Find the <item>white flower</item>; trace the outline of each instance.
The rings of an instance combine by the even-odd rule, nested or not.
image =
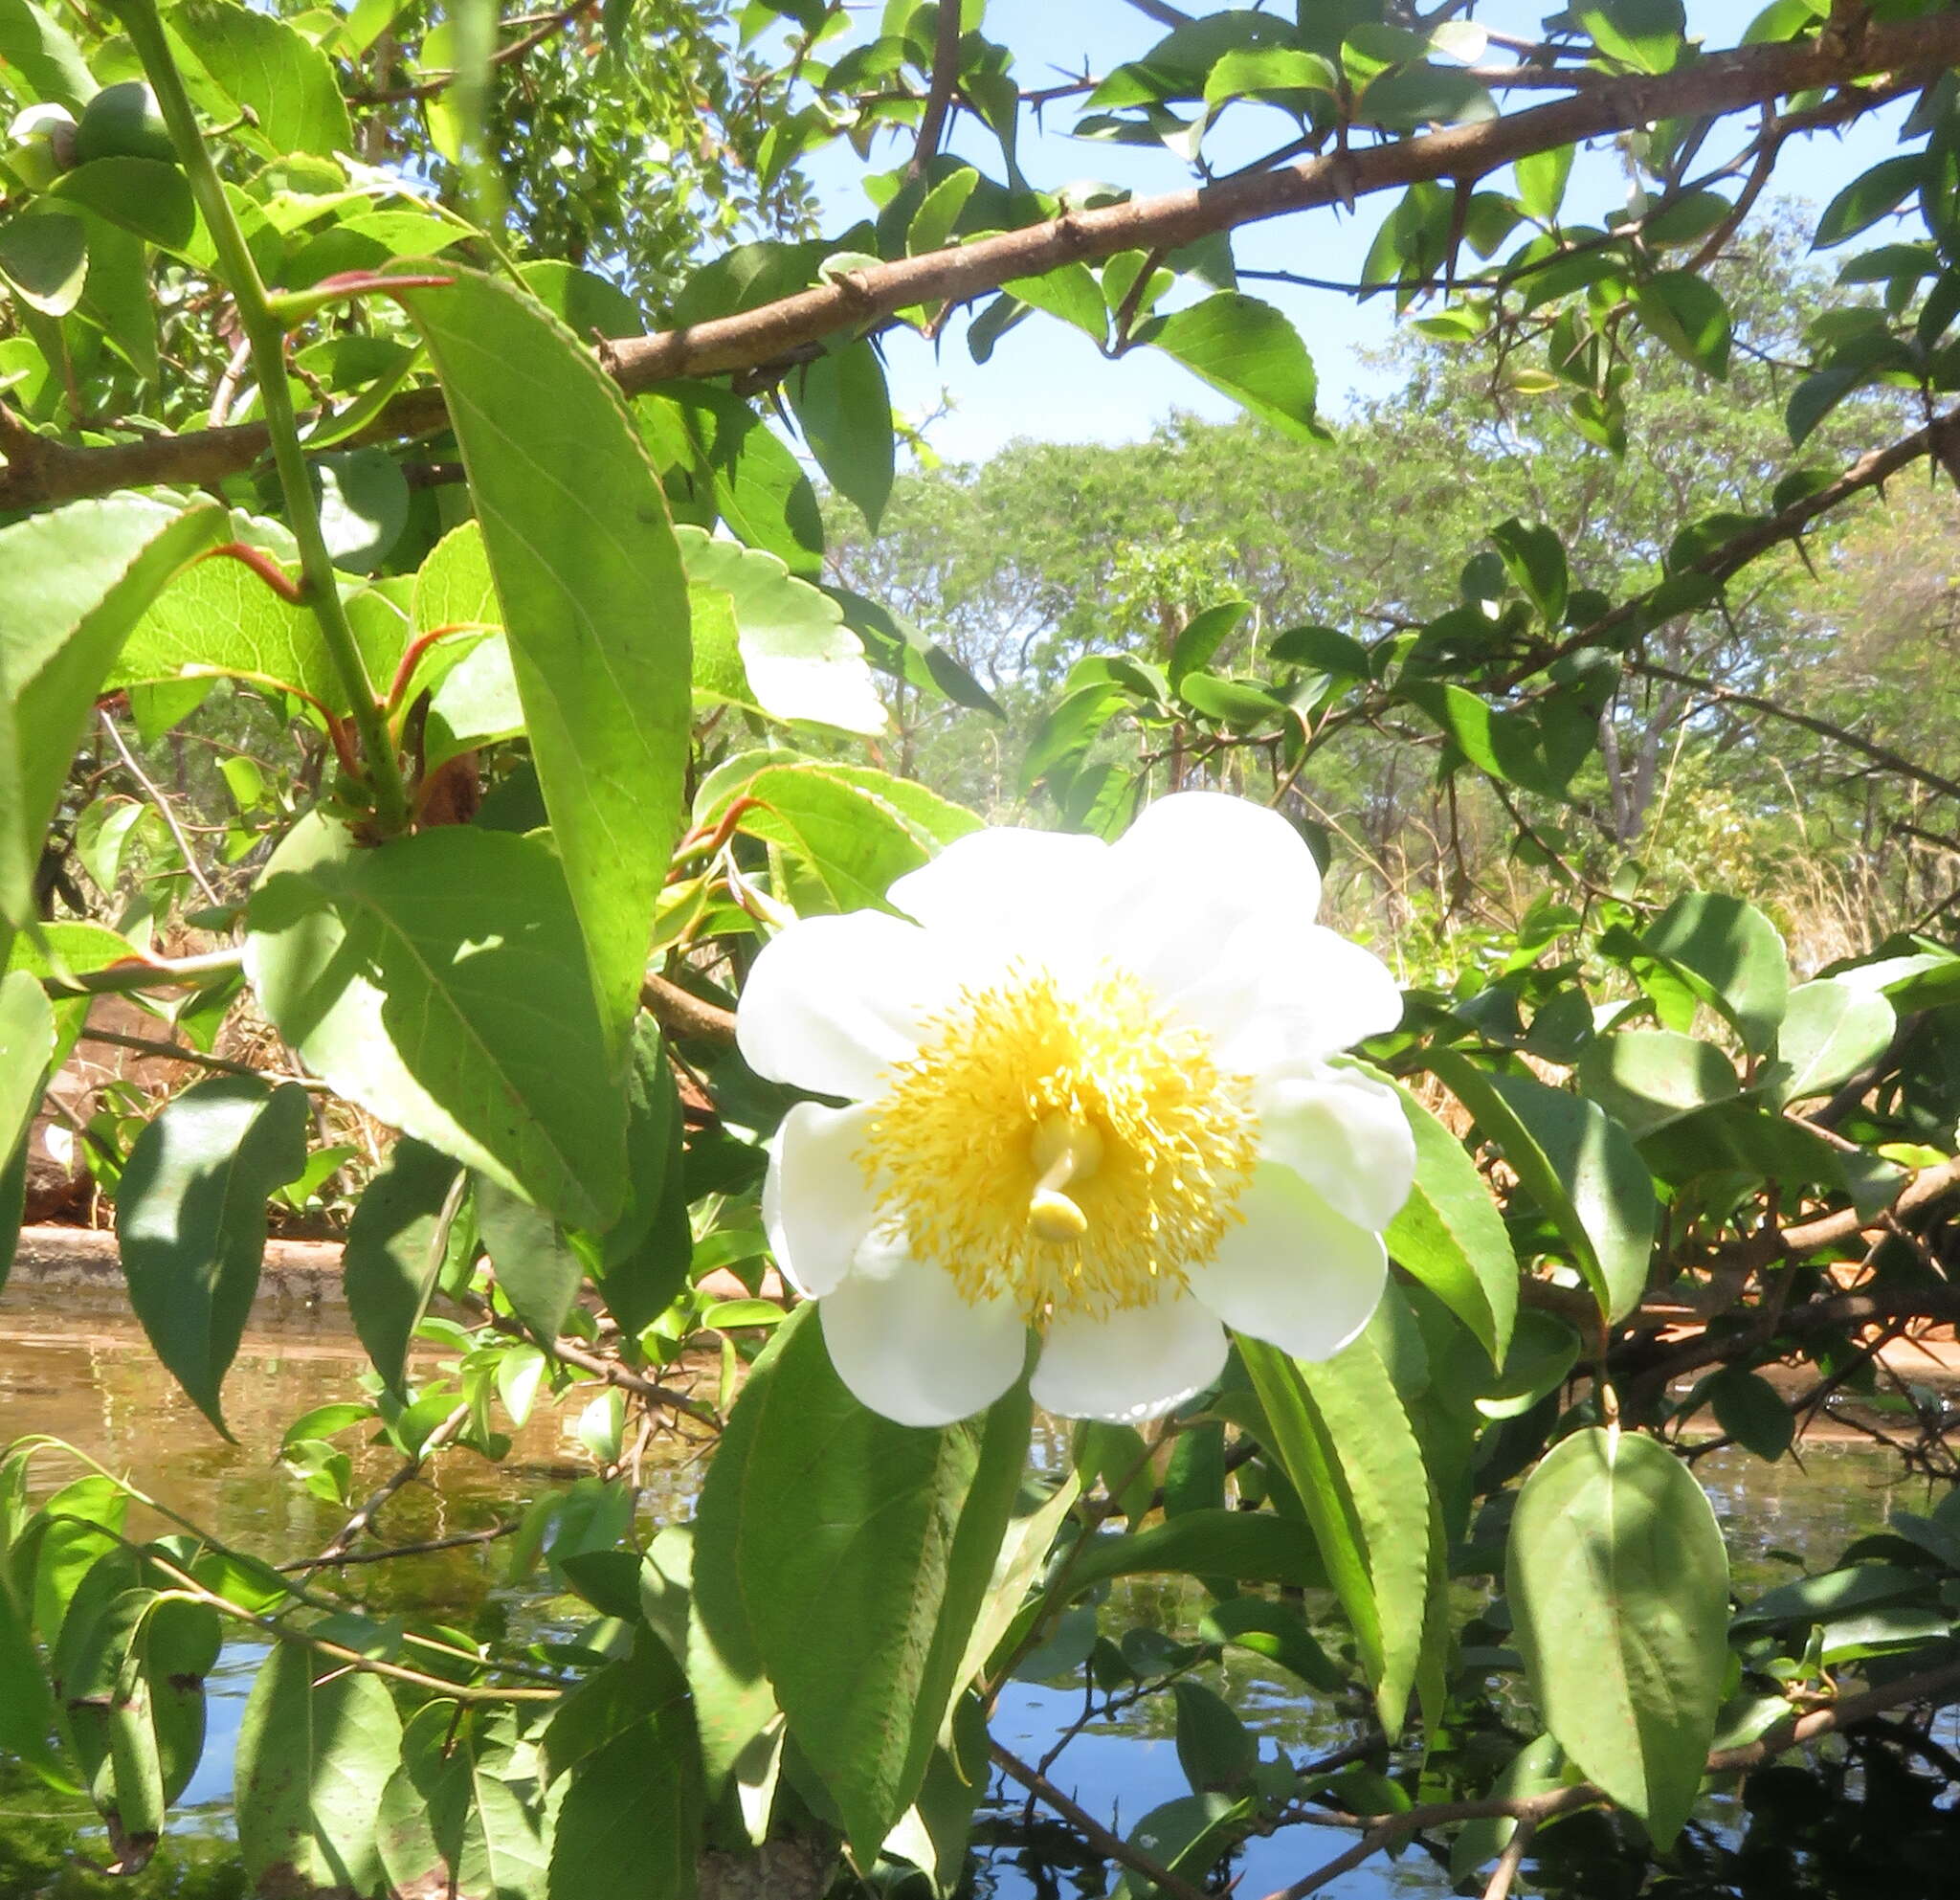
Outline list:
[[[1367,1325],[1386,1282],[1382,1230],[1405,1199],[1414,1173],[1414,1146],[1395,1091],[1327,1059],[1400,1020],[1400,993],[1376,957],[1315,923],[1320,879],[1306,845],[1276,813],[1224,794],[1188,793],[1160,799],[1117,841],[1006,828],[972,833],[891,886],[890,903],[912,920],[872,910],[794,923],[758,956],[738,1011],[741,1052],[760,1074],[851,1106],[796,1105],[773,1143],[762,1211],[779,1268],[803,1295],[816,1299],[835,1368],[864,1404],[904,1424],[942,1425],[985,1408],[1020,1375],[1031,1323],[1044,1334],[1032,1390],[1038,1404],[1069,1416],[1134,1422],[1160,1415],[1216,1380],[1232,1327],[1306,1359],[1331,1355]]]

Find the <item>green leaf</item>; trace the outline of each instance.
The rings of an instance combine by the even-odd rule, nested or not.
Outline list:
[[[282,19],[227,0],[181,0],[166,16],[172,33],[188,46],[226,98],[246,113],[259,140],[276,154],[309,153],[324,158],[356,149],[349,120],[330,61],[315,43]]]
[[[1025,1392],[1007,1397],[979,1420],[932,1431],[900,1426],[866,1409],[838,1381],[809,1307],[784,1324],[752,1372],[712,1464],[697,1519],[691,1651],[698,1642],[768,1677],[788,1719],[790,1732],[839,1808],[855,1851],[865,1865],[917,1795],[953,1694],[966,1642],[985,1598],[1026,1457],[1030,1413]]]
[[[1285,1668],[1322,1694],[1333,1694],[1343,1688],[1345,1674],[1322,1647],[1300,1614],[1289,1606],[1243,1594],[1214,1604],[1200,1621],[1198,1634],[1202,1640],[1245,1649]]]
[[[1416,1165],[1412,1194],[1383,1236],[1392,1258],[1437,1295],[1482,1344],[1495,1365],[1503,1364],[1517,1311],[1519,1270],[1503,1222],[1488,1187],[1460,1142],[1402,1086],[1396,1085],[1415,1144]]]
[[[1071,1564],[1071,1579],[1077,1589],[1123,1576],[1153,1574],[1195,1576],[1228,1575],[1239,1582],[1300,1586],[1323,1584],[1325,1577],[1312,1537],[1299,1522],[1266,1512],[1251,1513],[1220,1509],[1192,1510],[1127,1534],[1101,1536],[1090,1541]]]
[[[411,1341],[432,1297],[443,1261],[447,1228],[442,1217],[457,1184],[457,1162],[412,1137],[403,1137],[394,1147],[387,1166],[370,1180],[349,1220],[342,1263],[344,1291],[356,1330],[385,1386],[405,1398],[404,1373]]]
[[[1569,565],[1563,546],[1555,531],[1543,524],[1526,522],[1514,517],[1490,530],[1490,539],[1496,544],[1508,575],[1532,602],[1548,627],[1556,626],[1564,619],[1570,592]]]
[[[1560,1785],[1565,1759],[1554,1738],[1543,1734],[1520,1749],[1494,1782],[1491,1792],[1495,1799],[1517,1799],[1552,1792]],[[1460,1885],[1477,1869],[1501,1856],[1519,1825],[1509,1815],[1476,1819],[1460,1829],[1451,1844],[1449,1868],[1452,1880]]]
[[[1763,913],[1741,899],[1725,893],[1693,892],[1679,897],[1642,932],[1640,948],[1671,968],[1731,1023],[1751,1054],[1765,1054],[1772,1044],[1786,1008],[1790,988],[1788,960],[1780,934]]]
[[[544,798],[590,962],[614,1076],[622,1073],[659,894],[683,807],[692,704],[686,580],[663,497],[622,396],[587,351],[533,299],[493,279],[443,267],[456,276],[450,288],[404,292],[441,378],[483,532]]]
[[[1107,340],[1108,307],[1101,285],[1087,264],[1072,260],[1039,277],[1011,279],[1001,286],[1011,297],[1068,323],[1085,333],[1101,347]]]
[[[1578,1092],[1594,1101],[1637,1138],[1714,1102],[1735,1097],[1740,1085],[1731,1061],[1715,1045],[1670,1030],[1626,1029],[1596,1038],[1582,1050],[1573,1076]]]
[[[1227,1702],[1213,1689],[1186,1678],[1172,1684],[1175,1711],[1175,1747],[1179,1763],[1194,1794],[1242,1791],[1258,1760],[1258,1740]]]
[[[793,853],[798,878],[791,879],[791,894],[799,909],[827,908],[842,911],[880,906],[893,879],[924,863],[931,853],[897,807],[835,772],[814,764],[770,767],[753,775],[746,794],[755,803],[738,820],[740,830]]]
[[[777,555],[795,573],[813,579],[821,576],[824,541],[820,509],[813,485],[792,452],[742,398],[708,384],[677,384],[639,400],[637,410],[649,446],[664,469],[679,464],[739,540]]]
[[[1692,366],[1718,379],[1726,377],[1731,339],[1731,324],[1726,304],[1720,292],[1702,278],[1690,272],[1661,272],[1635,286],[1635,302],[1642,323],[1666,347]]]
[[[1471,1113],[1482,1134],[1497,1145],[1527,1192],[1553,1221],[1609,1321],[1636,1308],[1643,1294],[1658,1212],[1651,1177],[1628,1132],[1594,1104],[1531,1080],[1485,1072],[1457,1051],[1431,1050],[1427,1064]]]
[[[520,1321],[546,1347],[559,1337],[584,1277],[584,1263],[569,1244],[564,1228],[546,1213],[486,1177],[474,1184],[479,1228],[501,1287]]]
[[[84,164],[58,179],[48,194],[49,200],[84,208],[119,227],[167,250],[182,254],[190,246],[198,230],[197,215],[189,184],[179,168],[159,161],[135,157],[106,157]]]
[[[1723,1539],[1707,1499],[1676,1456],[1650,1438],[1591,1427],[1563,1440],[1544,1460],[1520,1492],[1509,1535],[1506,1590],[1527,1679],[1548,1729],[1583,1774],[1645,1822],[1658,1850],[1666,1851],[1692,1808],[1714,1731],[1726,1665],[1728,1567]]]
[[[116,1194],[119,1244],[132,1306],[160,1359],[222,1435],[233,1437],[222,1417],[220,1391],[250,1313],[265,1246],[268,1196],[304,1170],[310,1118],[304,1090],[290,1083],[273,1089],[256,1078],[218,1076],[193,1085],[168,1103],[136,1139]]]
[[[874,689],[862,643],[844,623],[842,609],[828,593],[791,574],[777,556],[683,525],[676,533],[686,570],[693,634],[695,689],[709,702],[724,701],[747,706],[781,721],[803,720],[860,734],[880,734],[888,727],[887,715]]]
[[[78,117],[99,88],[77,43],[35,0],[0,0],[0,60],[20,76],[33,100],[58,103]]]
[[[635,1334],[665,1311],[686,1285],[692,1258],[682,1145],[682,1117],[673,1068],[657,1025],[645,1015],[635,1023],[635,1061],[628,1082],[627,1168],[630,1198],[620,1220],[601,1239],[595,1275],[606,1305],[626,1333]]]
[[[1820,217],[1812,246],[1814,250],[1829,249],[1849,240],[1892,212],[1927,180],[1928,165],[1927,154],[1915,152],[1885,159],[1860,174],[1835,195]]]
[[[1250,602],[1225,601],[1204,609],[1195,614],[1176,637],[1167,669],[1168,680],[1173,691],[1180,688],[1186,676],[1194,670],[1207,668],[1223,643],[1252,613]]]
[[[0,228],[0,278],[28,307],[50,317],[63,317],[76,308],[83,293],[87,269],[87,228],[81,219],[50,207],[45,212],[19,213]]]
[[[1463,687],[1439,680],[1398,681],[1397,696],[1414,705],[1445,732],[1468,763],[1490,776],[1551,797],[1561,796],[1582,759],[1577,753],[1554,747],[1545,726],[1530,714],[1498,708]]]
[[[131,628],[150,599],[180,567],[219,539],[227,518],[224,509],[201,503],[185,508],[122,494],[33,516],[0,530],[0,675],[11,695],[22,796],[13,820],[14,848],[37,859],[75,752],[96,700]]]
[[[371,1113],[524,1196],[572,1224],[603,1230],[624,1198],[625,1103],[602,1038],[564,873],[547,845],[512,834],[449,826],[361,850],[318,819],[298,825],[272,860],[247,911],[246,970],[266,1013],[314,1071]]]
[[[0,1159],[11,1159],[27,1135],[37,1107],[56,1044],[56,1016],[36,976],[26,969],[14,969],[0,978]]]
[[[390,1694],[378,1677],[323,1662],[317,1684],[313,1654],[301,1643],[276,1643],[255,1682],[241,1717],[237,1739],[235,1805],[238,1847],[247,1873],[262,1891],[304,1892],[318,1888],[367,1895],[384,1876],[375,1840],[377,1812],[401,1751],[401,1726]]]
[[[547,1900],[591,1900],[597,1893],[628,1900],[693,1900],[704,1806],[700,1753],[687,1705],[686,1684],[657,1647],[643,1644],[630,1660],[590,1679],[561,1703],[545,1736],[544,1755],[550,1777],[569,1777],[551,1834]]]
[[[1602,53],[1643,73],[1661,74],[1673,69],[1682,56],[1685,17],[1682,0],[1589,0],[1570,10],[1580,28],[1592,36]]]
[[[1128,1844],[1157,1866],[1197,1884],[1229,1848],[1251,1809],[1251,1802],[1216,1792],[1179,1798],[1155,1807],[1144,1816],[1128,1837]],[[1145,1900],[1161,1892],[1126,1870],[1117,1889],[1123,1900]]]
[[[1779,1105],[1833,1090],[1885,1050],[1898,1024],[1892,1005],[1882,995],[1838,979],[1823,979],[1800,985],[1789,993],[1787,1007],[1775,1036],[1771,1096]]]
[[[1345,1497],[1350,1499],[1381,1634],[1381,1669],[1372,1685],[1383,1728],[1392,1735],[1399,1732],[1420,1662],[1433,1571],[1441,1554],[1433,1547],[1431,1491],[1422,1453],[1394,1385],[1371,1339],[1365,1335],[1326,1361],[1295,1363],[1339,1466]]]
[[[1722,1431],[1759,1457],[1772,1464],[1781,1459],[1793,1442],[1795,1420],[1790,1404],[1765,1377],[1741,1366],[1727,1366],[1713,1375],[1704,1387],[1704,1396],[1710,1402]]]
[[[1381,1722],[1391,1736],[1399,1732],[1421,1661],[1432,1568],[1430,1487],[1416,1441],[1390,1376],[1371,1342],[1364,1338],[1325,1363],[1311,1366],[1291,1360],[1271,1345],[1241,1336],[1236,1343],[1263,1414],[1254,1429],[1276,1458],[1304,1508],[1329,1581],[1347,1613]]]
[[[1513,170],[1518,189],[1518,200],[1528,215],[1548,225],[1555,223],[1573,163],[1575,146],[1569,145],[1525,155],[1514,161]]]
[[[16,1598],[4,1571],[0,1571],[0,1749],[25,1764],[49,1786],[73,1790],[72,1778],[48,1740],[55,1728],[55,1705],[47,1675],[33,1646],[23,1605]]]
[[[1291,323],[1276,307],[1235,291],[1219,291],[1192,307],[1154,321],[1140,333],[1142,339],[1168,353],[1206,383],[1235,400],[1250,414],[1297,441],[1320,438],[1315,417],[1316,377],[1308,350]]]
[[[106,681],[105,687],[218,674],[304,692],[337,713],[347,713],[351,702],[310,610],[284,599],[240,561],[219,559],[197,562],[161,590],[137,621]],[[363,617],[355,619],[355,630],[371,675],[386,679],[393,670],[405,644],[405,628]],[[234,518],[232,525],[240,539],[256,539],[266,527],[246,518]]]
[[[875,536],[891,489],[896,462],[891,405],[883,371],[870,342],[860,340],[825,355],[793,373],[786,387],[791,405],[813,455],[834,487],[860,510]]]
[[[518,1737],[509,1712],[469,1709],[439,1699],[419,1709],[402,1731],[401,1760],[381,1797],[376,1824],[378,1855],[395,1892],[453,1892],[495,1900],[546,1900],[546,1851],[538,1819],[522,1801],[513,1784],[526,1777],[514,1756]]]

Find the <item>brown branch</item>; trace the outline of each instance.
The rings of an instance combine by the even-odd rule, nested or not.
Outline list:
[[[994,1741],[990,1743],[990,1757],[994,1765],[1064,1821],[1096,1852],[1137,1874],[1150,1889],[1173,1896],[1173,1900],[1206,1900],[1201,1889],[1142,1854],[1103,1825],[1043,1775]]]
[[[736,1014],[698,997],[661,975],[648,973],[643,982],[640,1001],[669,1036],[683,1039],[708,1042],[720,1047],[733,1047],[736,1034]]]
[[[470,1421],[471,1406],[466,1401],[456,1406],[428,1435],[387,1480],[352,1514],[312,1563],[316,1566],[330,1566],[345,1555],[373,1524],[384,1506],[418,1475],[430,1455],[453,1439]]]
[[[1098,261],[1126,250],[1174,249],[1229,229],[1428,181],[1480,177],[1524,156],[1658,120],[1719,114],[1801,91],[1843,85],[1876,74],[1932,73],[1960,62],[1960,12],[1949,11],[1874,29],[1853,43],[1791,42],[1737,48],[1663,76],[1629,74],[1580,94],[1510,115],[1227,178],[1214,184],[1060,215],[1041,224],[864,269],[752,310],[612,344],[609,366],[629,395],[673,381],[750,369],[841,331],[857,332],[915,305],[972,299],[1014,279],[1042,275],[1071,261]],[[0,471],[0,511],[27,510],[126,486],[213,482],[250,468],[267,446],[262,426],[241,426],[83,449],[41,442],[33,460]],[[396,395],[354,443],[420,436],[444,426],[441,391],[431,386]]]
[[[937,155],[960,73],[963,7],[958,0],[939,0],[933,62],[927,98],[906,175],[913,180],[923,180],[932,158]]]
[[[1951,798],[1960,799],[1960,783],[1910,761],[1901,754],[1832,723],[1790,708],[1769,699],[1680,672],[1654,662],[1630,659],[1625,662],[1629,670],[1641,676],[1688,688],[1712,703],[1748,707],[1797,726],[1860,753],[1887,771]]]
[[[489,64],[494,68],[514,62],[548,39],[565,31],[596,9],[600,0],[578,0],[576,4],[548,16],[520,39],[493,53]],[[458,74],[447,71],[421,82],[400,87],[352,92],[346,95],[349,105],[370,105],[405,102],[436,97],[456,83]]]
[[[1943,458],[1960,449],[1960,408],[1955,408],[1891,445],[1860,458],[1830,483],[1782,510],[1751,525],[1679,572],[1704,574],[1722,584],[1773,546],[1797,539],[1806,526],[1863,490],[1879,486],[1899,472],[1931,454]],[[1609,637],[1631,625],[1646,610],[1655,590],[1650,590],[1617,606],[1558,644],[1538,653],[1500,682],[1501,687],[1511,686],[1583,648],[1609,643]],[[1699,690],[1705,682],[1684,682]],[[1825,736],[1838,736],[1836,727]]]
[[[477,1530],[418,1542],[364,1552],[350,1552],[335,1555],[294,1560],[272,1566],[281,1574],[298,1574],[323,1568],[341,1568],[380,1562],[488,1544],[514,1533],[520,1527],[518,1519]]]
[[[1371,1818],[1360,1842],[1312,1873],[1266,1896],[1266,1900],[1302,1900],[1399,1839],[1428,1828],[1479,1820],[1510,1818],[1524,1830],[1584,1806],[1609,1799],[1594,1784],[1580,1782],[1530,1797],[1498,1798],[1417,1806],[1401,1813]],[[1786,1752],[1833,1732],[1846,1732],[1873,1715],[1940,1696],[1960,1684],[1960,1664],[1951,1664],[1841,1699],[1801,1716],[1793,1715],[1771,1727],[1757,1742],[1707,1755],[1704,1773],[1712,1776],[1745,1773],[1766,1764]]]

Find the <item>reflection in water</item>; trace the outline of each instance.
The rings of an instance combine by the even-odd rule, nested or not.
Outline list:
[[[120,1325],[11,1313],[0,1327],[0,1445],[32,1432],[67,1439],[233,1545],[278,1559],[323,1547],[345,1513],[310,1494],[277,1463],[283,1428],[312,1406],[346,1397],[364,1363],[349,1339],[332,1330],[248,1338],[226,1386],[226,1411],[240,1442],[224,1443],[150,1357],[139,1335]],[[1931,1783],[1904,1775],[1827,1765],[1754,1776],[1746,1798],[1757,1820],[1748,1852],[1733,1851],[1748,1816],[1734,1796],[1707,1802],[1667,1888],[1673,1895],[1929,1896],[1953,1891],[1949,1873],[1918,1879]],[[230,1648],[211,1681],[209,1751],[173,1824],[181,1842],[138,1882],[101,1882],[72,1864],[97,1839],[92,1813],[0,1777],[0,1896],[242,1899],[243,1886],[226,1849],[232,1753],[242,1705],[263,1651],[242,1643]],[[1714,1454],[1696,1467],[1721,1516],[1745,1597],[1791,1577],[1795,1557],[1818,1567],[1858,1536],[1882,1528],[1893,1496],[1894,1466],[1852,1445],[1818,1445],[1772,1468],[1737,1450]],[[568,1633],[591,1615],[582,1604],[546,1596],[541,1576],[512,1582],[505,1545],[486,1544],[339,1572],[336,1592],[373,1614],[427,1614],[475,1633]],[[389,1505],[382,1529],[388,1544],[419,1542],[509,1522],[540,1491],[592,1468],[569,1432],[589,1388],[559,1411],[542,1401],[501,1467],[462,1450],[443,1453],[436,1485],[410,1485]],[[1120,1832],[1189,1790],[1174,1752],[1169,1698],[1157,1696],[1088,1724],[1056,1762],[1054,1779]],[[1113,1873],[1051,1830],[1022,1825],[1022,1803],[998,1787],[975,1832],[974,1891],[1007,1900],[1062,1900],[1107,1891]],[[1281,1748],[1296,1765],[1337,1750],[1360,1732],[1352,1715],[1301,1695],[1296,1683],[1234,1651],[1223,1667],[1203,1671],[1260,1734],[1266,1758]],[[1583,1816],[1547,1833],[1519,1888],[1584,1899],[1637,1891],[1642,1863],[1606,1821]],[[996,1716],[998,1737],[1024,1760],[1041,1757],[1084,1710],[1080,1671],[1057,1683],[1011,1685]],[[1189,1633],[1209,1598],[1196,1583],[1119,1583],[1101,1612],[1105,1634],[1141,1626]],[[1317,1827],[1249,1842],[1230,1871],[1248,1897],[1284,1887],[1345,1842]],[[1395,1862],[1377,1861],[1323,1889],[1337,1900],[1449,1893],[1448,1872],[1415,1844]],[[644,1471],[643,1530],[687,1515],[701,1472],[695,1447],[677,1441],[656,1447]],[[364,1496],[393,1468],[394,1455],[352,1431],[337,1442],[355,1454],[354,1495]],[[1036,1442],[1036,1463],[1053,1464],[1065,1442],[1053,1429]],[[1878,1839],[1863,1809],[1875,1799],[1898,1823]],[[1895,1502],[1926,1509],[1915,1487]]]

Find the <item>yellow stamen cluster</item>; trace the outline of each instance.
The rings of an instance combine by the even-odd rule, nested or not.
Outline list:
[[[896,1068],[858,1159],[879,1200],[881,1222],[903,1233],[915,1257],[942,1264],[969,1301],[1010,1294],[1033,1319],[1051,1312],[1104,1313],[1147,1303],[1215,1248],[1256,1163],[1257,1130],[1248,1078],[1220,1073],[1202,1031],[1171,1021],[1140,981],[1120,972],[1070,992],[1046,972],[1013,967],[995,987],[967,990],[925,1029],[915,1056]]]

